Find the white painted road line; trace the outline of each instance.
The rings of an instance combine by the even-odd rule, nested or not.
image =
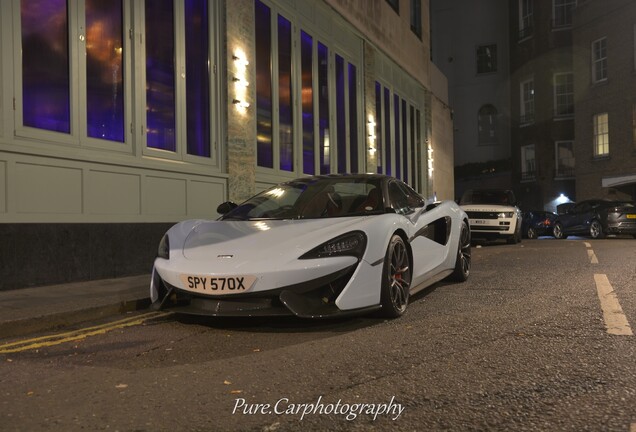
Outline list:
[[[630,432],[636,432],[636,423],[632,423],[630,426]]]
[[[584,244],[587,248],[591,248],[591,244],[588,242],[584,242]]]
[[[595,284],[596,282],[598,296],[600,301],[607,330],[607,334],[633,336],[633,332],[621,307],[615,292],[608,279],[605,274],[594,274]]]
[[[591,249],[587,249],[588,256],[590,260],[591,264],[598,264],[599,262],[593,250]]]

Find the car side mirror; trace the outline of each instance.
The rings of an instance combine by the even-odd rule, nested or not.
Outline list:
[[[226,201],[228,202],[221,203],[217,208],[217,213],[224,215],[228,213],[234,209],[238,207],[239,206],[235,203],[231,201]]]

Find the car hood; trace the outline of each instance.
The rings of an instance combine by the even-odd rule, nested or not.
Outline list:
[[[343,233],[356,229],[359,224],[369,217],[355,217],[353,218],[294,220],[227,221],[209,221],[200,223],[192,227],[183,244],[183,255],[189,260],[207,260],[219,258],[232,259],[233,264],[266,258],[274,258],[282,256],[293,256],[294,259],[324,242]]]

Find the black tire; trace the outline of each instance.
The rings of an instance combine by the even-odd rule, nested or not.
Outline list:
[[[450,280],[457,282],[463,282],[467,280],[470,273],[471,261],[471,237],[469,228],[465,221],[462,221],[462,223],[458,245],[458,249],[455,267],[453,272],[449,277]]]
[[[393,235],[388,245],[383,268],[381,290],[381,314],[388,318],[396,318],[404,314],[407,308],[409,299],[412,276],[410,257],[406,246],[402,238],[398,235]]]
[[[590,224],[590,228],[589,233],[591,238],[596,239],[601,239],[605,237],[605,236],[602,225],[599,221],[595,219]]]
[[[563,231],[563,227],[561,223],[557,223],[554,225],[553,232],[553,236],[557,239],[565,239],[567,238],[567,234],[566,236]]]
[[[527,231],[526,235],[528,239],[535,239],[538,237],[536,231],[533,227],[529,227]]]

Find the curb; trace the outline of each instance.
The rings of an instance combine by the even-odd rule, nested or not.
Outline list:
[[[140,298],[127,300],[105,305],[58,313],[3,322],[0,322],[0,339],[8,339],[35,333],[49,331],[79,324],[85,322],[108,317],[129,312],[141,310],[148,308],[150,304],[150,298]]]

